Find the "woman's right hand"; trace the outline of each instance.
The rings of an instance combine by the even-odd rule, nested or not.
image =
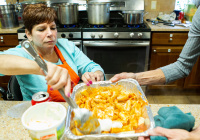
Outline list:
[[[168,129],[160,127],[157,127],[153,129],[148,131],[148,134],[151,136],[163,136],[167,138],[169,140],[187,140],[185,139],[190,140],[198,140],[200,137],[199,137],[200,135],[199,130],[194,130],[190,132],[187,131],[182,129]],[[139,137],[138,140],[150,140],[150,137]]]
[[[48,72],[45,78],[47,80],[47,84],[51,86],[52,90],[56,90],[60,89],[64,87],[65,90],[65,94],[68,98],[70,91],[71,93],[71,81],[70,76],[67,69],[61,67],[51,63],[47,62],[47,64]]]

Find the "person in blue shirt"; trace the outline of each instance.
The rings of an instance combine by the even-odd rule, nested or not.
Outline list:
[[[78,48],[74,44],[74,43],[66,39],[57,39],[57,35],[56,22],[57,18],[54,9],[47,6],[43,4],[35,4],[26,6],[23,13],[23,19],[25,28],[25,32],[28,39],[33,45],[38,54],[42,57],[47,64],[48,69],[48,73],[45,77],[44,73],[30,55],[25,52],[25,51],[20,44],[14,48],[9,49],[5,51],[0,51],[0,75],[16,75],[23,96],[23,100],[31,100],[33,94],[42,91],[48,92],[53,101],[65,101],[59,93],[57,89],[64,87],[66,96],[70,96],[71,90],[71,86],[78,84],[80,79],[78,73],[79,71],[82,75],[81,79],[88,85],[92,84],[92,82],[104,80],[104,72],[102,68],[97,64],[91,60]]]

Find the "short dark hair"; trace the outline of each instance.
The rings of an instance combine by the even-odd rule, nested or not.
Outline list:
[[[32,33],[32,30],[33,26],[38,24],[45,23],[50,23],[54,21],[55,22],[57,21],[57,17],[56,12],[53,8],[49,7],[48,7],[44,4],[29,4],[31,5],[27,5],[24,9],[23,13],[22,17],[23,15],[23,20],[25,28],[31,33]]]

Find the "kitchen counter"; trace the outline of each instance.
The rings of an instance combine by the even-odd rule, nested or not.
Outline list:
[[[21,26],[9,29],[1,29],[0,27],[0,34],[4,34],[13,33],[17,33],[17,31],[18,29],[23,27],[23,25],[19,25]]]
[[[31,140],[31,138],[29,136],[28,132],[23,126],[20,118],[13,118],[7,115],[7,110],[13,106],[21,103],[30,104],[30,102],[16,101],[0,101],[0,125],[0,139],[3,140],[3,139],[10,140],[15,140],[13,139],[22,140]],[[179,105],[175,105],[179,108],[184,112],[186,113],[191,112],[193,116],[194,116],[196,120],[195,127],[199,125],[200,125],[200,114],[199,109],[200,111],[200,105],[196,104],[177,104]],[[150,104],[152,111],[154,116],[157,115],[157,110],[158,112],[159,108],[166,106],[174,106],[174,104]],[[67,103],[60,103],[62,104],[67,107]]]
[[[151,29],[151,31],[189,31],[190,27],[186,27],[178,26],[175,25],[174,27],[165,25],[162,24],[164,23],[159,23],[155,25],[152,25],[151,22],[146,22]]]
[[[160,23],[156,25],[152,25],[151,22],[146,22],[149,26],[151,29],[151,31],[189,31],[189,26],[188,28],[180,26],[175,26],[175,27],[164,25],[161,23]],[[15,28],[9,29],[1,29],[0,27],[0,34],[15,33],[17,33],[17,30],[22,27],[23,27],[23,25],[19,25],[21,26]]]

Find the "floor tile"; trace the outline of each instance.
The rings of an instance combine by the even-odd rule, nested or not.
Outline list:
[[[187,96],[187,97],[190,102],[190,104],[200,104],[200,96]]]
[[[147,95],[146,97],[150,105],[151,104],[155,104],[155,102],[153,96],[151,96]]]
[[[3,100],[2,95],[0,92],[0,100]]]
[[[153,96],[154,100],[156,104],[190,104],[190,102],[188,98],[186,97],[188,96],[168,96],[156,95],[158,96]]]

